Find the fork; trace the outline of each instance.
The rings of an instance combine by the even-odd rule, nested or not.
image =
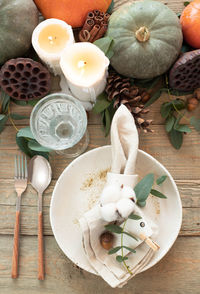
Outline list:
[[[16,207],[16,216],[14,234],[13,254],[12,259],[12,278],[17,278],[18,276],[18,265],[19,245],[19,238],[20,218],[20,211],[21,197],[22,193],[26,190],[27,184],[27,173],[28,175],[27,168],[27,162],[26,155],[23,160],[23,155],[16,155],[15,158],[15,178],[14,176],[15,182],[15,190],[17,194]]]

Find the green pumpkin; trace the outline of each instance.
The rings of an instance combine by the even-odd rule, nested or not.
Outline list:
[[[114,42],[113,49],[114,55],[111,59],[111,64],[117,72],[125,76],[141,79],[148,79],[162,74],[167,71],[177,58],[180,52],[183,39],[181,27],[178,18],[174,12],[162,3],[154,1],[148,1],[148,0],[124,5],[113,13],[110,18],[107,34],[109,37],[113,38]]]
[[[31,44],[31,39],[32,33],[34,29],[37,25],[39,20],[38,11],[33,1],[31,0],[0,0],[0,64],[2,64],[6,61],[11,58],[18,57],[22,56],[29,48]]]

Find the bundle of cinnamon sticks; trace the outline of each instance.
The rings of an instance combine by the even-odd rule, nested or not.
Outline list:
[[[93,42],[102,37],[103,37],[107,30],[108,26],[108,22],[110,15],[110,14],[102,12],[98,10],[93,10],[87,14],[86,20],[79,34],[79,40],[82,42]]]

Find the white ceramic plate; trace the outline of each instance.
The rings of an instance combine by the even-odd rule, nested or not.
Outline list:
[[[80,267],[94,274],[94,272],[87,260],[82,245],[82,238],[78,220],[84,213],[95,205],[105,184],[106,178],[106,174],[111,165],[111,146],[104,146],[92,150],[82,155],[76,159],[63,171],[56,184],[53,193],[50,208],[50,221],[54,235],[58,244],[67,257]],[[142,177],[149,173],[153,173],[158,177],[162,175],[168,175],[167,179],[161,186],[160,191],[167,195],[167,199],[159,199],[155,197],[150,201],[151,205],[146,204],[145,212],[148,216],[152,217],[159,227],[159,233],[156,241],[160,246],[160,250],[156,252],[150,263],[143,269],[145,270],[151,267],[161,260],[171,247],[177,238],[181,226],[182,218],[182,207],[179,193],[175,183],[172,177],[163,165],[159,163],[156,159],[143,151],[139,150],[137,159],[136,170],[137,174]]]

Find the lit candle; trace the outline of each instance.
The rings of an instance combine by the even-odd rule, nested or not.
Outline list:
[[[82,42],[69,45],[63,52],[60,61],[60,65],[63,72],[67,80],[70,89],[73,95],[80,100],[85,101],[95,102],[98,95],[102,93],[106,85],[107,71],[109,64],[109,60],[101,50],[95,45],[91,43],[87,42]]]
[[[74,37],[72,29],[70,25],[65,22],[61,20],[56,19],[48,19],[42,22],[37,26],[33,32],[32,39],[32,44],[35,50],[42,61],[46,63],[49,68],[56,74],[60,74],[61,72],[60,66],[59,64],[61,55],[64,49],[70,44],[74,43]]]

